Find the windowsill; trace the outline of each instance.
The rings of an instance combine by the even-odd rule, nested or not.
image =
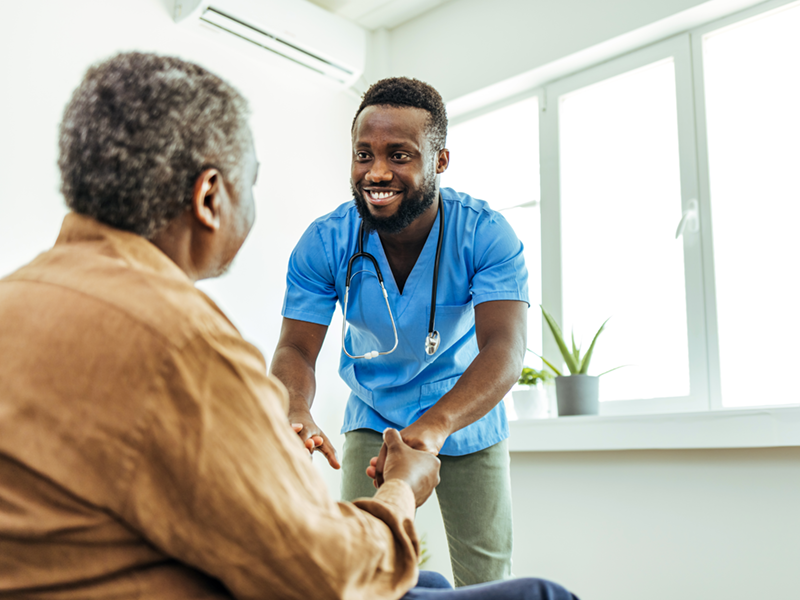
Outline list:
[[[656,449],[766,448],[771,447],[800,446],[800,407],[740,409],[685,413],[618,416],[587,416],[518,420],[510,421],[509,448],[511,452],[586,451]]]

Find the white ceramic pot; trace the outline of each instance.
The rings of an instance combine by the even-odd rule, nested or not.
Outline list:
[[[536,386],[524,386],[519,389],[512,391],[513,406],[518,419],[528,419],[547,418],[549,415],[549,399],[542,386],[538,385]]]

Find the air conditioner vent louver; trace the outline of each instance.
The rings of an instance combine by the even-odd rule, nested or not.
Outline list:
[[[200,17],[201,21],[234,35],[261,48],[272,52],[319,73],[333,78],[341,82],[349,80],[353,75],[353,71],[325,59],[315,54],[297,46],[279,37],[236,19],[213,7],[208,7]]]

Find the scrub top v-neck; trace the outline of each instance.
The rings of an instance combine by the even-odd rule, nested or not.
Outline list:
[[[370,360],[349,358],[342,351],[339,371],[350,390],[342,432],[365,428],[381,431],[387,427],[405,428],[452,388],[478,353],[475,335],[474,307],[484,301],[513,300],[528,302],[527,273],[522,255],[522,245],[502,215],[490,209],[487,203],[444,187],[440,189],[446,217],[440,260],[436,310],[436,326],[442,341],[434,356],[426,355],[424,342],[428,332],[432,277],[440,222],[438,214],[420,254],[400,294],[377,231],[365,236],[364,251],[371,253],[379,264],[396,323],[399,341],[396,352]],[[336,304],[342,302],[348,261],[357,250],[360,218],[352,200],[311,224],[295,247],[289,262],[286,292],[282,314],[287,318],[329,326]],[[347,348],[356,355],[375,349],[390,348],[395,341],[391,322],[371,261],[358,259],[354,265],[347,314],[349,327],[346,339]],[[502,401],[482,419],[448,437],[440,453],[447,455],[460,455],[475,452],[504,440],[509,432]]]

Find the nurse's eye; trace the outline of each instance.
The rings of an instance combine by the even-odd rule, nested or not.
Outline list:
[[[400,152],[399,152],[392,154],[392,159],[396,161],[405,161],[409,159],[410,158],[408,154]]]
[[[361,151],[356,153],[356,159],[359,161],[365,161],[370,159],[369,155],[365,152]]]

